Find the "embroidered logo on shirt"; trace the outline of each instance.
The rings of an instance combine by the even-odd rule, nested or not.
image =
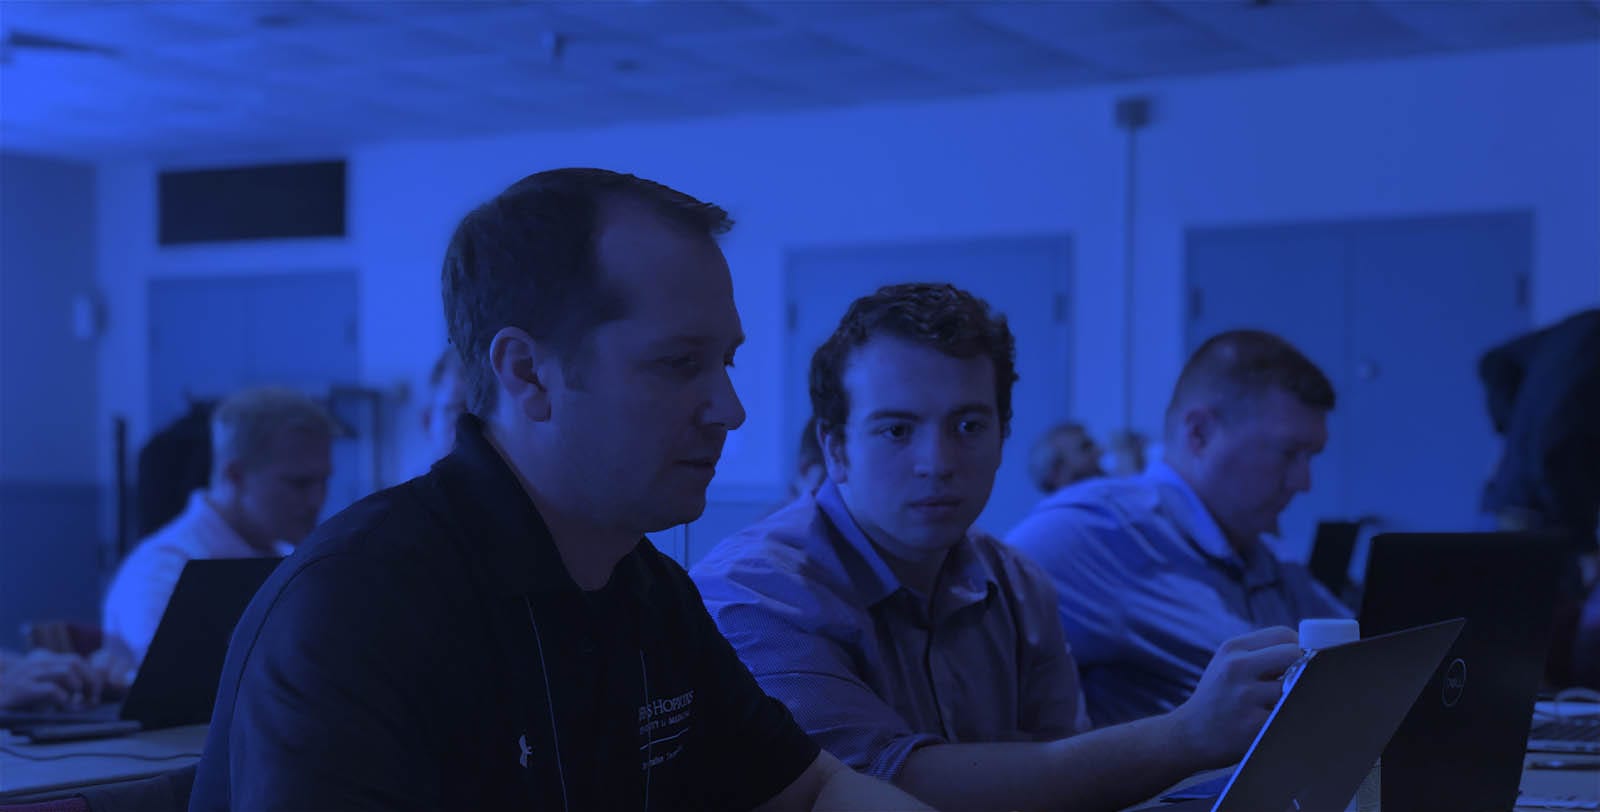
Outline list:
[[[526,733],[519,736],[518,744],[520,750],[519,761],[521,767],[527,768],[529,764],[529,760],[532,755],[532,749],[527,743]]]
[[[693,711],[694,691],[690,690],[672,697],[651,699],[638,708],[639,735],[646,741],[640,747],[642,760],[641,768],[647,771],[675,758],[682,753],[683,745],[682,739],[691,729],[690,723]]]

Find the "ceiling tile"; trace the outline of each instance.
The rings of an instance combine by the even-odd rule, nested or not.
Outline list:
[[[607,2],[581,0],[577,2],[549,2],[542,5],[560,20],[580,20],[609,31],[647,38],[678,35],[752,30],[772,26],[772,20],[746,4],[713,0],[666,1],[658,0],[611,0]]]
[[[905,16],[843,20],[816,26],[825,35],[892,63],[911,65],[946,79],[954,92],[971,92],[994,89],[1017,75],[1028,74],[1074,73],[1083,69],[1078,59],[977,22],[952,9],[938,9]]]
[[[1278,2],[1258,4],[1234,3],[1203,3],[1169,0],[1164,5],[1172,14],[1187,20],[1219,38],[1254,53],[1265,55],[1275,62],[1377,58],[1407,55],[1429,50],[1430,44],[1410,29],[1363,2]]]
[[[911,16],[947,7],[947,3],[915,0],[751,0],[746,4],[760,15],[789,24],[814,29],[843,22],[867,20],[880,20]]]
[[[285,154],[397,138],[445,137],[525,129],[568,129],[697,116],[1067,86],[1097,81],[1581,39],[1600,40],[1600,0],[1485,2],[1418,0],[1275,0],[1267,4],[1189,0],[998,0],[937,2],[873,0],[458,0],[0,0],[0,27],[9,32],[75,40],[116,50],[109,56],[0,45],[0,137],[8,143],[47,144],[61,155],[152,154],[194,156],[255,149]]]
[[[1430,42],[1461,48],[1490,47],[1553,41],[1600,38],[1600,0],[1590,3],[1570,1],[1523,0],[1515,3],[1478,3],[1469,14],[1451,4],[1413,0],[1383,0],[1373,3],[1374,9],[1415,31]]]
[[[719,65],[792,88],[803,89],[820,97],[848,103],[885,98],[923,98],[950,92],[946,82],[925,70],[884,60],[857,48],[831,41],[819,35],[797,30],[781,30],[730,36],[675,38],[669,41],[672,46],[692,53],[703,62]]]

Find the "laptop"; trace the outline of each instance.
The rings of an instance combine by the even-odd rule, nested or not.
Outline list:
[[[1530,724],[1552,634],[1555,593],[1564,545],[1559,537],[1541,534],[1503,533],[1441,533],[1437,534],[1381,534],[1372,539],[1360,620],[1363,633],[1378,633],[1452,617],[1466,617],[1466,628],[1431,678],[1383,754],[1382,803],[1388,809],[1461,812],[1512,810],[1517,800]]]
[[[1542,703],[1536,705],[1535,718],[1528,739],[1528,751],[1547,753],[1600,755],[1600,704],[1593,703],[1561,702]]]
[[[1307,567],[1312,576],[1321,583],[1335,596],[1343,596],[1350,585],[1349,572],[1350,564],[1363,524],[1355,521],[1323,521],[1318,523]]]
[[[182,571],[140,668],[123,701],[78,710],[33,712],[20,711],[0,712],[0,727],[27,734],[32,730],[50,728],[52,737],[67,737],[74,725],[114,732],[128,728],[105,724],[116,721],[137,723],[142,730],[209,723],[231,634],[251,599],[282,559],[274,558],[191,560]]]
[[[1287,694],[1280,700],[1237,769],[1225,781],[1219,795],[1145,807],[1149,811],[1271,812],[1344,810],[1393,733],[1464,626],[1464,620],[1454,619],[1319,650],[1309,660]],[[1191,796],[1193,786],[1168,798]]]

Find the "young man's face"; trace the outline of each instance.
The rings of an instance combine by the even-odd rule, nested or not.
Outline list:
[[[551,391],[551,437],[572,481],[567,491],[592,520],[630,532],[652,532],[698,519],[728,432],[741,426],[746,415],[727,371],[743,338],[728,267],[717,242],[707,236],[687,233],[640,208],[618,206],[605,217],[597,244],[601,275],[625,297],[626,316],[596,327],[573,365],[576,380],[565,379]]]
[[[854,351],[842,377],[850,408],[842,439],[831,434],[824,443],[829,476],[837,483],[849,512],[881,549],[903,561],[923,561],[943,554],[962,539],[987,504],[1001,457],[1002,433],[997,412],[994,363],[987,357],[960,359],[896,337],[878,335]]]

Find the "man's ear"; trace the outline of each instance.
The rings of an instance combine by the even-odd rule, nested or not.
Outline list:
[[[241,461],[236,459],[222,461],[220,467],[216,468],[216,478],[228,489],[233,493],[237,493],[242,490],[245,471],[245,467]]]
[[[828,478],[841,485],[847,481],[848,463],[844,446],[843,429],[833,430],[831,426],[819,420],[815,429],[818,435],[819,445],[823,453],[823,459]]]
[[[1219,422],[1219,418],[1215,409],[1209,406],[1192,406],[1182,414],[1182,441],[1185,451],[1192,455],[1200,455],[1214,440]]]
[[[560,363],[547,348],[530,337],[524,330],[514,327],[505,327],[498,331],[490,342],[489,362],[498,390],[498,400],[503,407],[534,422],[550,420],[552,407],[551,393],[553,384],[559,383]]]

